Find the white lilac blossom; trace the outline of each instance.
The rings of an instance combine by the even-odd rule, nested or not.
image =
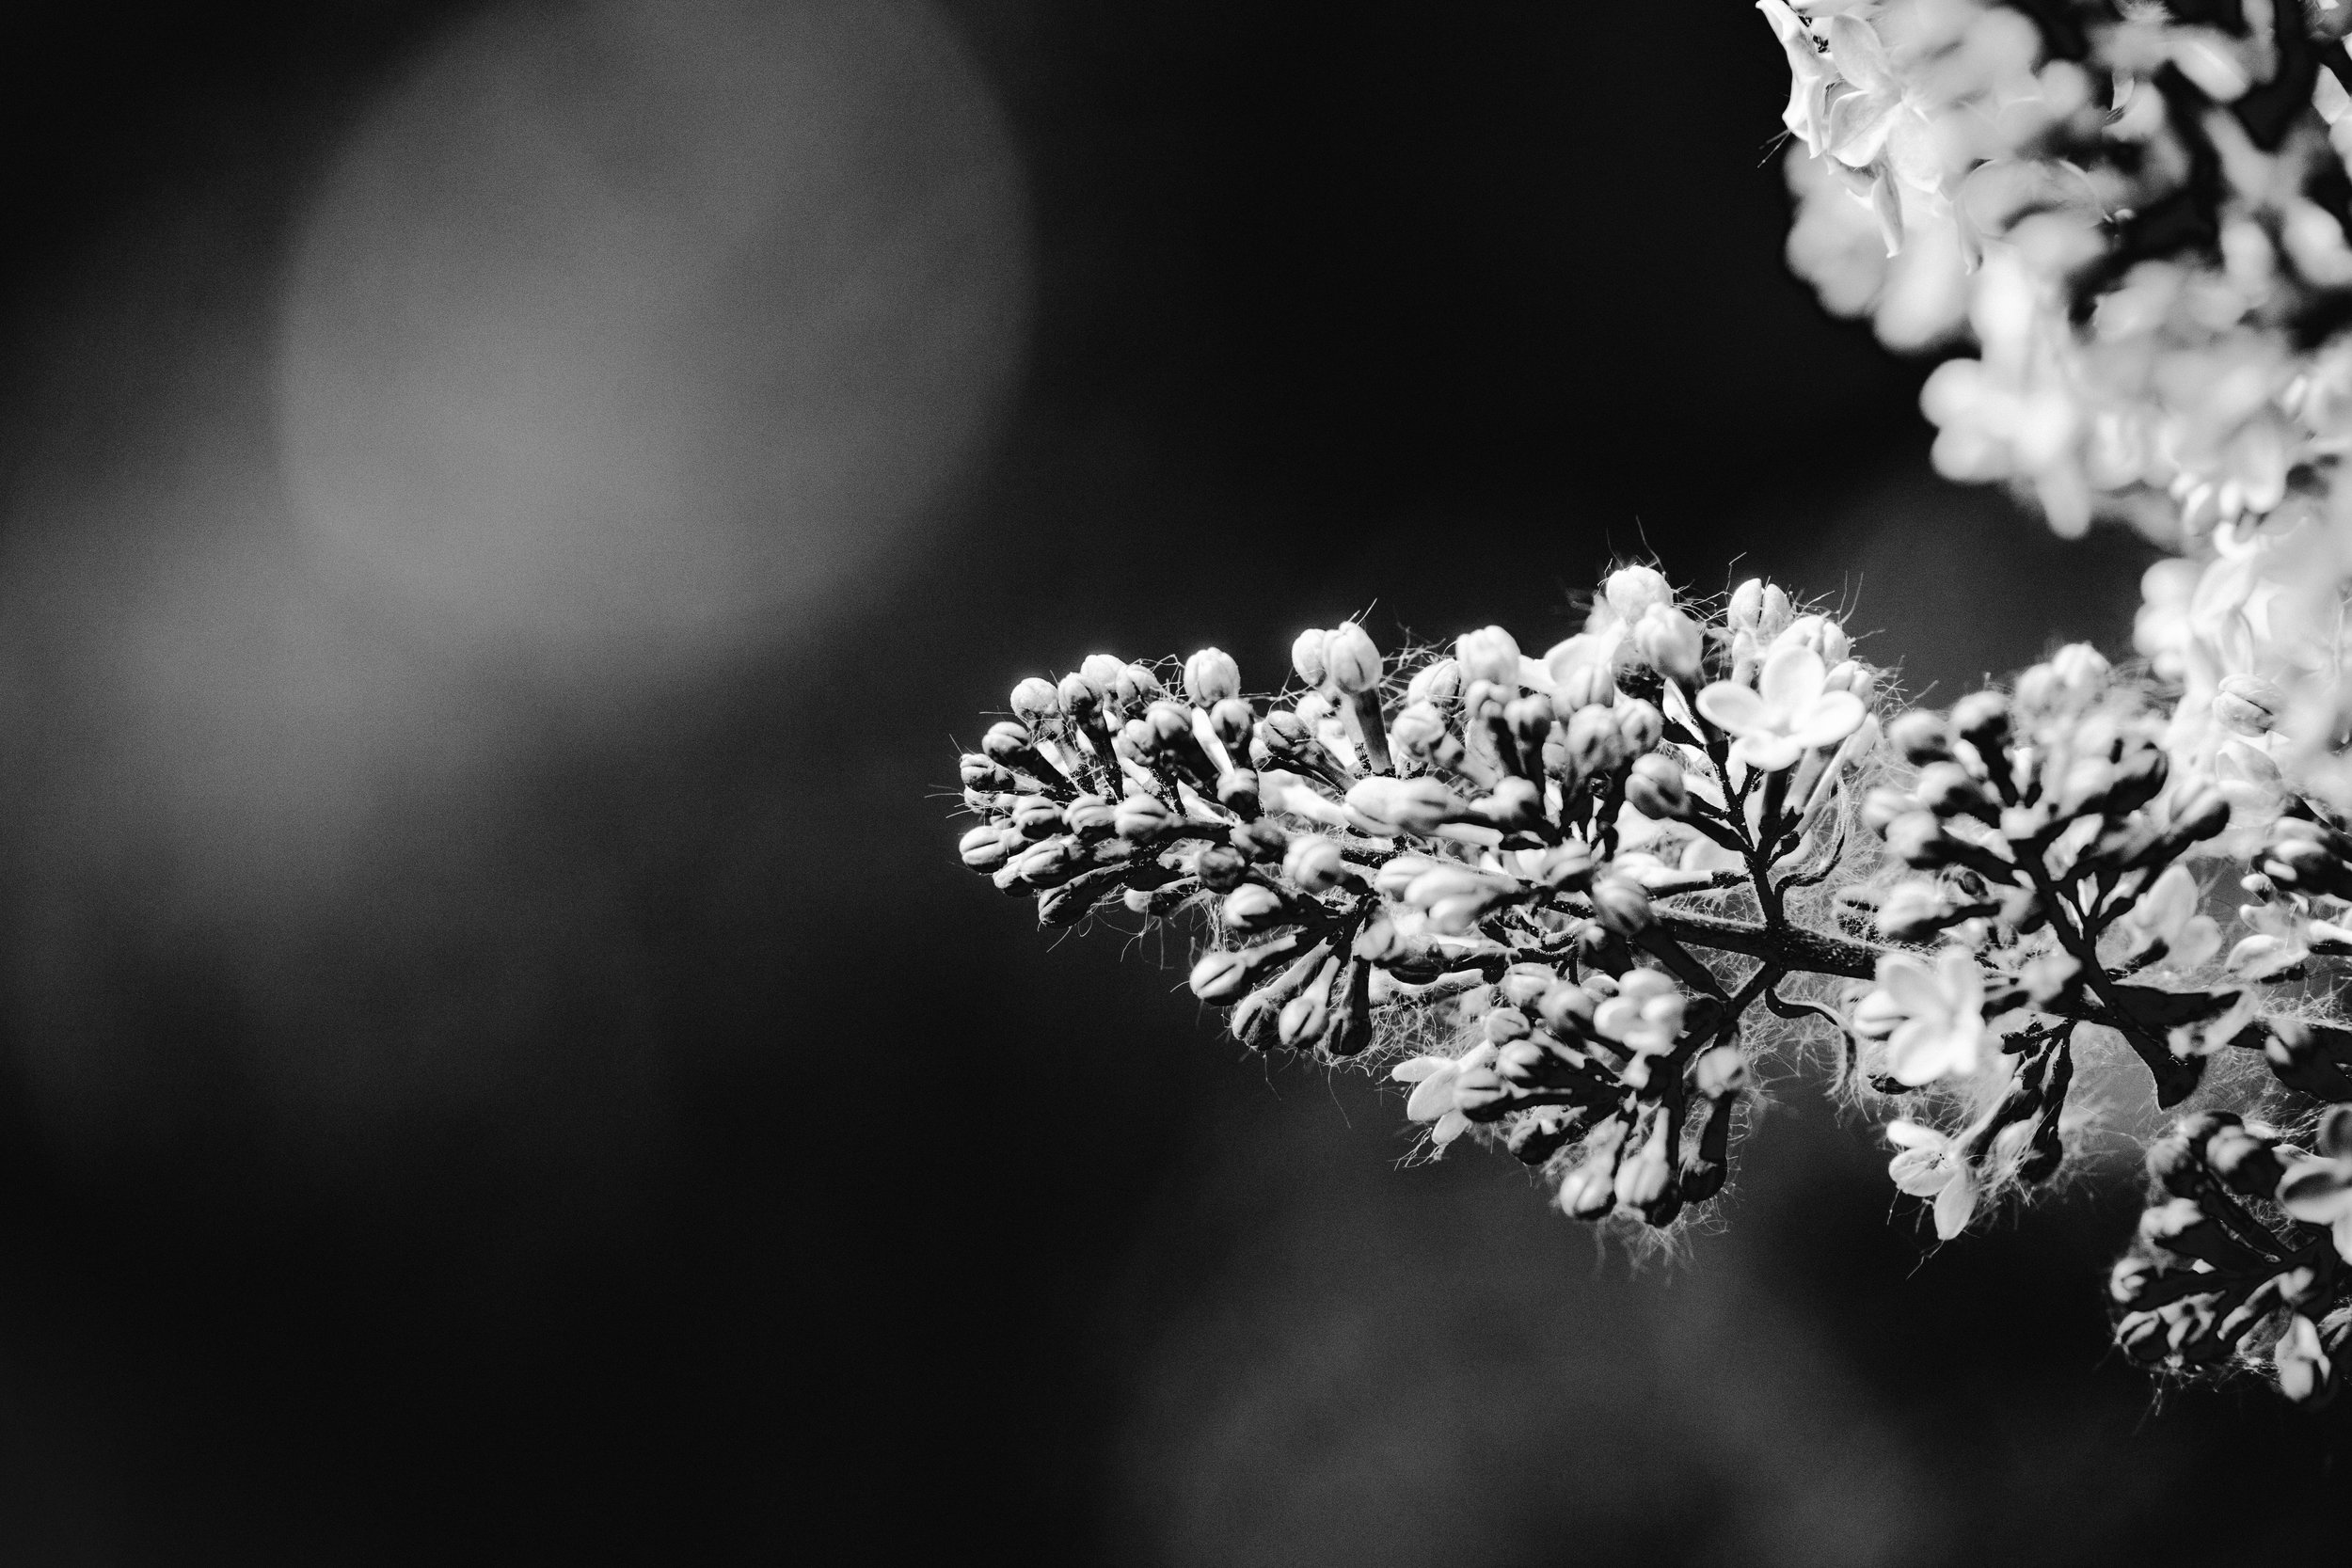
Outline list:
[[[1765,659],[1755,689],[1735,680],[1718,681],[1698,693],[1697,706],[1706,719],[1736,738],[1731,749],[1732,759],[1765,772],[1789,768],[1808,750],[1836,745],[1859,728],[1867,709],[1851,691],[1830,686],[1828,669],[1818,650],[1784,633]]]
[[[2159,1108],[2203,1103],[2150,1149],[2153,1204],[2110,1285],[2118,1339],[2135,1359],[2175,1375],[2261,1369],[2296,1400],[2326,1400],[2340,1383],[2352,1307],[2352,1037],[2312,977],[2352,948],[2352,825],[2268,760],[2265,722],[2290,703],[2245,669],[2213,680],[2207,716],[2230,735],[2180,764],[2185,688],[2121,670],[2079,643],[1945,712],[1878,713],[1880,679],[1838,624],[1756,579],[1715,605],[1687,600],[1652,566],[1629,566],[1605,580],[1581,630],[1534,657],[1503,627],[1470,631],[1444,653],[1385,654],[1361,624],[1301,634],[1284,695],[1248,695],[1235,663],[1215,649],[1152,667],[1098,655],[1060,680],[1026,679],[961,770],[973,828],[959,852],[1007,893],[1035,897],[1042,924],[1189,917],[1200,938],[1190,989],[1250,1049],[1373,1069],[1409,1089],[1404,1118],[1437,1151],[1467,1140],[1500,1148],[1541,1173],[1563,1213],[1644,1234],[1676,1227],[1726,1186],[1758,1055],[1795,1051],[1829,1024],[1836,1090],[1885,1122],[1893,1186],[1943,1241],[2052,1181],[2094,1108],[2071,1098],[2077,1050],[2100,1040],[2127,1050]],[[2273,1118],[2316,1101],[2338,1104],[2311,1145],[2214,1103],[2229,1093]],[[2268,1069],[2269,1090],[2207,1067],[2222,1055]],[[2224,922],[2251,930],[2221,958]]]
[[[1868,316],[1892,348],[1956,352],[1928,377],[1921,404],[1939,431],[1933,460],[1948,478],[2007,484],[2071,535],[2103,516],[2126,522],[2184,557],[2150,573],[2138,649],[2183,689],[2169,740],[2176,773],[2228,788],[2280,771],[2295,789],[2352,809],[2352,689],[2344,683],[2352,570],[2352,498],[2342,479],[2352,435],[2352,61],[2344,40],[2352,7],[2269,0],[2215,7],[2048,0],[2026,7],[1991,0],[1758,0],[1790,69],[1788,181],[1799,200],[1788,258],[1836,312]]]
[[[1889,1176],[1899,1192],[1931,1200],[1936,1233],[1941,1240],[1950,1240],[1964,1231],[1977,1205],[1978,1180],[1958,1139],[1899,1117],[1887,1125],[1885,1134],[1898,1150],[1889,1164]]]
[[[1851,1027],[1864,1038],[1883,1042],[1881,1057],[1886,1075],[1908,1088],[1976,1073],[1983,1055],[1986,1027],[1982,1012],[1985,990],[1983,974],[1974,957],[1963,948],[1946,947],[1931,964],[1908,953],[1887,953],[1878,959],[1875,987],[1855,1006]]]
[[[1647,564],[1611,573],[1581,630],[1535,657],[1499,626],[1468,632],[1444,655],[1385,656],[1360,623],[1299,634],[1286,693],[1248,696],[1235,662],[1215,649],[1155,667],[1096,655],[1061,680],[1025,679],[962,767],[965,863],[1058,927],[1104,918],[1189,919],[1200,939],[1190,989],[1250,1049],[1386,1069],[1430,1148],[1485,1142],[1539,1171],[1563,1213],[1640,1234],[1673,1227],[1724,1189],[1758,1056],[1834,1040],[1836,1090],[1886,1123],[1892,1184],[1943,1239],[2053,1181],[2092,1108],[2071,1095],[2078,1049],[2119,1045],[2173,1126],[2146,1149],[2151,1200],[2108,1287],[2116,1340],[2133,1360],[2171,1377],[2254,1370],[2303,1403],[2333,1397],[2352,1328],[2352,1044],[2328,970],[2352,952],[2352,66],[2344,5],[2268,0],[2200,7],[2106,0],[1757,0],[1790,70],[1786,174],[1799,202],[1787,254],[1833,311],[1867,317],[1890,347],[1947,353],[1921,392],[1947,477],[2010,485],[2067,535],[2116,518],[2176,553],[2148,572],[2134,640],[2147,674],[2076,645],[1946,712],[1881,713],[1881,681],[1839,625],[1758,579],[1697,604]]]

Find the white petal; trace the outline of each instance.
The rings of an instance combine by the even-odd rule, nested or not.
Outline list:
[[[1980,1013],[1984,990],[1981,972],[1973,956],[1963,948],[1948,945],[1938,957],[1936,978],[1947,1006],[1955,1011],[1971,1014]]]
[[[1818,651],[1801,642],[1779,641],[1764,663],[1757,688],[1766,705],[1781,714],[1792,714],[1822,696],[1826,669]]]
[[[1939,1239],[1948,1241],[1962,1233],[1972,1216],[1978,1196],[1974,1178],[1963,1167],[1956,1171],[1954,1180],[1940,1192],[1934,1204],[1934,1225]]]
[[[1454,1109],[1454,1088],[1458,1071],[1454,1063],[1448,1062],[1444,1070],[1431,1076],[1417,1086],[1407,1101],[1406,1114],[1410,1120],[1430,1121],[1451,1113]]]
[[[1850,691],[1826,692],[1796,712],[1788,727],[1789,739],[1805,749],[1826,747],[1844,740],[1860,727],[1867,712],[1862,700]]]
[[[1885,46],[1870,24],[1856,14],[1847,13],[1832,17],[1827,28],[1829,54],[1845,79],[1866,91],[1885,95],[1899,94],[1903,87]]]
[[[1935,1147],[1945,1141],[1942,1134],[1907,1119],[1899,1118],[1884,1126],[1883,1131],[1889,1141],[1906,1149]]]
[[[1733,682],[1718,682],[1699,692],[1696,702],[1698,712],[1721,729],[1735,735],[1744,735],[1766,726],[1766,706],[1756,691]]]
[[[1877,986],[1904,1017],[1939,1016],[1945,1011],[1946,1000],[1936,974],[1923,960],[1907,953],[1883,954],[1878,961]]]

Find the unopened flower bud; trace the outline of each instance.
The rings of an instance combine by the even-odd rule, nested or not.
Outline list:
[[[1749,1065],[1744,1054],[1732,1045],[1716,1046],[1702,1054],[1693,1066],[1693,1084],[1701,1096],[1711,1101],[1743,1090],[1751,1080]]]
[[[1327,633],[1322,652],[1327,680],[1343,693],[1354,694],[1375,690],[1379,685],[1383,674],[1382,657],[1362,626],[1350,620]]]
[[[1990,814],[1993,808],[1981,787],[1968,771],[1955,762],[1931,762],[1923,768],[1915,786],[1915,797],[1924,807],[1940,817]]]
[[[1283,828],[1269,820],[1261,818],[1237,824],[1231,832],[1230,840],[1233,847],[1253,863],[1272,863],[1283,860],[1290,846],[1291,836]]]
[[[1238,754],[1247,745],[1255,722],[1254,711],[1248,702],[1236,696],[1217,701],[1209,711],[1209,721],[1212,732],[1230,752]]]
[[[1576,710],[1566,723],[1563,749],[1571,770],[1581,779],[1610,770],[1620,760],[1624,740],[1613,708],[1596,705]]]
[[[1996,767],[2010,730],[2010,703],[2005,693],[1988,690],[1973,693],[1962,699],[1953,708],[1950,721],[1951,732],[1974,746],[1988,767]]]
[[[983,738],[980,749],[984,754],[997,762],[1009,762],[1028,752],[1032,744],[1031,732],[1020,722],[1002,721],[991,726]]]
[[[2112,666],[2094,647],[2085,641],[2061,646],[2048,660],[2048,665],[2071,705],[2078,706],[2086,705],[2106,690],[2112,674]]]
[[[960,853],[963,863],[976,870],[991,871],[1003,863],[1017,838],[1009,839],[1000,825],[991,823],[977,827],[965,833],[960,841]]]
[[[1155,675],[1147,668],[1137,663],[1129,663],[1122,666],[1117,677],[1108,686],[1110,701],[1122,712],[1138,712],[1164,694]]]
[[[2315,1134],[2315,1146],[2319,1153],[2325,1157],[2341,1160],[2352,1159],[2352,1106],[2335,1105],[2322,1115]]]
[[[1558,1196],[1559,1207],[1572,1218],[1592,1219],[1607,1213],[1615,1204],[1614,1176],[1615,1151],[1613,1145],[1606,1155],[1590,1160],[1567,1172],[1563,1179]]]
[[[1221,919],[1228,928],[1246,934],[1263,930],[1286,919],[1289,913],[1287,904],[1277,892],[1259,883],[1246,883],[1231,891],[1221,906]]]
[[[1468,680],[1484,680],[1515,694],[1518,689],[1521,667],[1519,648],[1511,634],[1498,625],[1462,635],[1456,641],[1456,658]]]
[[[1404,709],[1390,725],[1390,739],[1399,752],[1417,761],[1428,761],[1449,733],[1443,718],[1433,705],[1425,702],[1412,705]]]
[[[1906,863],[1917,868],[1931,868],[1949,863],[1950,840],[1943,826],[1931,813],[1922,810],[1906,813],[1887,824],[1883,833],[1889,851]]]
[[[1672,590],[1661,574],[1650,566],[1631,565],[1613,571],[1604,584],[1603,594],[1612,610],[1626,624],[1637,624],[1653,607],[1670,607],[1673,599]]]
[[[1057,716],[1060,712],[1059,699],[1054,684],[1040,677],[1031,677],[1022,681],[1012,689],[1009,705],[1012,712],[1026,724],[1035,725]]]
[[[1946,722],[1941,716],[1925,710],[1914,709],[1898,716],[1887,723],[1885,733],[1888,739],[1908,762],[1917,766],[1948,759],[1950,754],[1947,741]]]
[[[1533,780],[1515,776],[1500,779],[1484,797],[1472,802],[1470,810],[1476,820],[1507,832],[1534,829],[1545,820],[1542,786]]]
[[[1327,633],[1319,628],[1311,628],[1300,633],[1295,641],[1292,651],[1293,666],[1300,680],[1311,688],[1320,688],[1327,675],[1323,651]]]
[[[1858,815],[1862,825],[1870,831],[1883,835],[1890,824],[1899,817],[1920,809],[1918,802],[1906,793],[1889,786],[1874,786],[1865,794]]]
[[[1288,879],[1308,893],[1316,894],[1327,892],[1339,885],[1345,871],[1345,863],[1339,846],[1330,839],[1319,836],[1303,836],[1292,842],[1284,857],[1283,871]]]
[[[2226,798],[2217,789],[2203,792],[2184,804],[2177,813],[2168,832],[2168,837],[2185,845],[2215,837],[2227,827],[2232,810]]]
[[[1661,1115],[1654,1117],[1650,1134],[1638,1148],[1627,1153],[1618,1165],[1613,1195],[1620,1205],[1643,1209],[1656,1202],[1663,1194],[1672,1171],[1667,1142],[1667,1118]]]
[[[1219,803],[1229,810],[1245,816],[1253,816],[1260,809],[1261,784],[1256,771],[1246,768],[1225,770],[1216,780],[1216,793]]]
[[[1564,1037],[1570,1037],[1588,1029],[1594,1020],[1596,1005],[1590,992],[1581,986],[1562,980],[1546,990],[1535,1006],[1538,1013],[1551,1032]]]
[[[1146,839],[1176,825],[1176,816],[1154,795],[1130,795],[1110,813],[1110,830],[1123,839]]]
[[[1062,826],[1062,808],[1054,800],[1041,797],[1025,797],[1010,814],[1010,823],[1025,836],[1034,839],[1060,830]]]
[[[1522,747],[1539,747],[1555,721],[1554,705],[1549,696],[1539,692],[1516,699],[1506,705],[1503,715],[1505,721]]]
[[[1592,705],[1609,705],[1617,694],[1613,673],[1609,664],[1597,657],[1574,662],[1555,680],[1561,710],[1571,712]]]
[[[1698,624],[1665,604],[1652,605],[1634,627],[1633,643],[1650,666],[1685,683],[1694,681],[1699,673],[1704,641]]]
[[[963,753],[960,760],[960,782],[966,789],[1001,790],[1011,787],[1011,777],[1004,768],[983,752]]]
[[[1327,983],[1310,984],[1309,989],[1284,1005],[1279,1018],[1278,1036],[1283,1045],[1297,1049],[1309,1049],[1326,1033],[1329,1021]]]
[[[1652,923],[1653,913],[1649,899],[1641,887],[1626,877],[1607,877],[1596,882],[1588,893],[1597,918],[1607,929],[1618,935],[1629,937],[1637,934]]]
[[[1081,661],[1079,672],[1108,696],[1120,682],[1125,668],[1125,661],[1106,654],[1089,655]]]
[[[2239,674],[2224,677],[2211,708],[2217,720],[2236,733],[2249,736],[2259,736],[2275,727],[2286,705],[2283,693],[2276,684],[2257,676]]]
[[[1655,752],[1637,758],[1629,771],[1625,787],[1626,800],[1643,815],[1658,821],[1687,816],[1691,809],[1691,799],[1682,768],[1672,759]]]
[[[1757,630],[1760,620],[1765,585],[1763,579],[1751,578],[1740,584],[1731,595],[1726,613],[1727,623],[1734,630],[1754,633]]]
[[[1220,649],[1210,647],[1196,651],[1185,662],[1183,678],[1186,695],[1195,706],[1207,709],[1240,695],[1240,675],[1236,660]]]
[[[1663,731],[1663,717],[1656,706],[1644,699],[1626,697],[1615,703],[1615,710],[1626,754],[1638,755],[1652,751],[1661,741]]]
[[[1425,703],[1445,705],[1459,701],[1464,682],[1459,662],[1450,657],[1437,660],[1416,673],[1408,684],[1406,697],[1407,704]]]
[[[1248,990],[1253,968],[1248,954],[1240,951],[1220,951],[1204,955],[1195,965],[1189,976],[1189,989],[1203,1003],[1218,1005],[1237,1000]]]
[[[1545,994],[1555,985],[1560,983],[1558,975],[1549,966],[1539,963],[1517,963],[1505,970],[1497,987],[1498,994],[1508,1008],[1518,1009],[1522,1015],[1535,1007]]]
[[[1419,777],[1410,780],[1373,775],[1352,785],[1347,796],[1347,805],[1375,821],[1392,824],[1406,832],[1426,836],[1443,824],[1462,819],[1465,803],[1436,778]]]
[[[1215,892],[1230,892],[1241,884],[1247,875],[1248,862],[1241,852],[1227,845],[1208,845],[1198,852],[1194,869],[1203,887]]]
[[[1938,885],[1930,880],[1907,880],[1890,889],[1880,906],[1874,921],[1878,932],[1891,941],[1912,942],[1927,941],[1951,920],[1951,911]]]
[[[1073,720],[1083,720],[1095,714],[1101,706],[1104,696],[1104,689],[1083,673],[1073,673],[1064,676],[1057,689],[1057,699],[1060,711]]]
[[[1527,1037],[1532,1032],[1533,1026],[1527,1015],[1515,1006],[1506,1006],[1490,1009],[1480,1022],[1484,1037],[1488,1041],[1499,1045]]]
[[[1115,808],[1111,802],[1097,795],[1085,794],[1077,797],[1068,804],[1063,813],[1064,823],[1071,832],[1081,834],[1097,835],[1114,831]]]

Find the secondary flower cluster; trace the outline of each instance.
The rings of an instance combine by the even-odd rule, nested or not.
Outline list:
[[[2299,1402],[2320,1402],[2340,1386],[2345,1341],[2352,1338],[2352,1305],[2344,1301],[2346,1261],[2352,1261],[2352,1106],[2338,1105],[2319,1122],[2310,1148],[2227,1113],[2210,1112],[2185,1118],[2172,1134],[2151,1147],[2147,1161],[2153,1195],[2134,1247],[2115,1267],[2109,1283],[2120,1344],[2137,1361],[2180,1372],[2206,1370],[2241,1358],[2267,1362],[2283,1392]]]
[[[1564,1212],[1636,1228],[1667,1227],[1726,1183],[1756,1053],[1799,1033],[1776,1019],[1834,1025],[1840,1089],[1887,1117],[1894,1184],[1926,1202],[1940,1237],[2060,1170],[2087,1111],[2072,1103],[2079,1055],[2121,1043],[2159,1107],[2233,1094],[2282,1125],[2312,1100],[2352,1101],[2352,1035],[2313,1013],[2309,966],[2352,945],[2352,832],[2277,782],[2176,771],[2164,701],[2079,644],[1945,713],[1877,714],[1878,672],[1855,657],[1843,628],[1758,579],[1708,607],[1679,599],[1654,569],[1629,566],[1609,578],[1583,631],[1534,657],[1499,626],[1469,633],[1445,651],[1395,661],[1356,623],[1300,636],[1286,696],[1248,698],[1233,659],[1207,648],[1168,673],[1099,655],[1058,681],[1026,680],[964,767],[967,862],[1059,927],[1089,914],[1196,912],[1202,939],[1190,987],[1248,1047],[1364,1064],[1410,1087],[1404,1112],[1438,1153],[1469,1132],[1541,1170]],[[2290,1394],[2323,1398],[2344,1327],[2336,1266],[2312,1241],[2240,1236],[2246,1256],[2207,1257],[2196,1225],[2152,1218],[2143,1249],[2118,1276],[2119,1333],[2133,1354],[2188,1371],[2267,1357]],[[2352,1238],[2352,1123],[2334,1120],[2308,1153],[2266,1132],[2269,1163],[2215,1153],[2210,1110],[2164,1144],[2162,1214],[2239,1201]]]
[[[2184,689],[2170,743],[2179,768],[2229,783],[2244,766],[2285,770],[2297,787],[2352,806],[2352,765],[2345,756],[2344,594],[2352,577],[2352,504],[2338,478],[2352,434],[2352,62],[2343,38],[2352,8],[2294,0],[2219,4],[1964,0],[1757,0],[1791,66],[1789,177],[1801,198],[1788,256],[1835,311],[1870,315],[1890,346],[1920,350],[1970,335],[1979,353],[1939,365],[1923,392],[1940,470],[1957,480],[2007,482],[2071,534],[2100,515],[2126,519],[2190,558],[2150,573],[2139,649]]]

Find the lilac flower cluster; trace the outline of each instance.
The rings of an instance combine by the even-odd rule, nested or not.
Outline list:
[[[2284,772],[2296,790],[2352,807],[2352,692],[2343,680],[2352,566],[2352,501],[2339,479],[2352,437],[2352,101],[2347,8],[2328,0],[1757,0],[1790,66],[1788,176],[1800,200],[1788,255],[1834,311],[1870,315],[1890,346],[1925,351],[1972,339],[1976,353],[1947,359],[1923,390],[1940,471],[1961,481],[2006,483],[2071,535],[2102,515],[2125,520],[2185,557],[2149,573],[2138,647],[2182,691],[2168,741],[2177,768],[2229,784],[2247,770]]]
[[[1250,1049],[1367,1066],[1409,1087],[1404,1113],[1436,1154],[1469,1133],[1539,1169],[1565,1213],[1641,1232],[1667,1228],[1725,1186],[1757,1056],[1828,1024],[1838,1090],[1885,1120],[1895,1186],[1924,1201],[1941,1238],[2064,1167],[2092,1111],[2074,1101],[2084,1052],[2137,1077],[2157,1108],[2201,1107],[2151,1154],[2161,1190],[2142,1243],[2117,1274],[2118,1334],[2134,1356],[2186,1372],[2260,1362],[2296,1398],[2327,1397],[2352,1288],[2352,1124],[2329,1120],[2307,1148],[2271,1128],[2308,1125],[2313,1101],[2352,1102],[2352,1034],[2328,1020],[2303,982],[2311,965],[2352,945],[2352,830],[2273,775],[2223,783],[2175,767],[2167,698],[2079,644],[1945,713],[1879,714],[1880,673],[1855,656],[1844,628],[1759,579],[1701,606],[1637,565],[1609,577],[1581,632],[1534,657],[1500,626],[1465,634],[1447,651],[1391,660],[1357,623],[1301,635],[1286,696],[1249,698],[1233,659],[1206,648],[1169,673],[1100,655],[1059,681],[1027,680],[963,767],[966,863],[1038,905],[1042,923],[1191,911],[1202,938],[1190,987]]]

